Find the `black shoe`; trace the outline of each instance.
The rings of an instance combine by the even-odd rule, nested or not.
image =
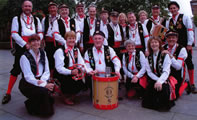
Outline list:
[[[2,100],[2,104],[7,104],[11,99],[11,95],[9,94],[5,94]]]
[[[189,82],[190,81],[187,81],[188,85],[186,89],[185,90],[188,95],[192,92],[191,90],[191,86]]]
[[[195,86],[196,85],[191,85],[191,91],[193,94],[197,94],[197,90]]]

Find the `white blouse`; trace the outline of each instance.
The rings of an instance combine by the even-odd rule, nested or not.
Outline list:
[[[146,60],[146,64],[145,64],[146,66],[146,70],[149,77],[154,80],[162,84],[166,81],[169,76],[170,72],[171,60],[168,54],[167,53],[164,59],[163,66],[163,70],[161,76],[157,76],[157,75],[153,73],[150,67],[148,60],[148,57]],[[156,67],[156,62],[159,51],[158,51],[153,55],[154,67],[155,69]]]
[[[146,59],[144,54],[142,54],[144,53],[140,51],[139,55],[140,53],[140,59],[141,69],[138,71],[136,67],[135,62],[136,52],[134,52],[132,53],[132,57],[128,64],[128,66],[126,66],[127,62],[126,64],[125,54],[124,53],[123,58],[122,60],[124,73],[125,73],[127,77],[132,78],[133,78],[134,74],[133,76],[133,73],[138,73],[135,75],[139,78],[140,78],[144,75],[146,71],[145,66]],[[133,66],[133,70],[132,68]]]
[[[38,63],[38,72],[39,74],[35,76],[32,71],[31,68],[30,62],[29,62],[28,58],[24,55],[21,56],[20,61],[20,66],[25,79],[27,82],[36,86],[45,87],[47,83],[48,78],[49,80],[50,74],[48,60],[45,52],[45,69],[44,67],[41,63],[41,62]],[[40,52],[36,58],[36,56],[34,52],[32,52],[34,51],[30,49],[29,51],[33,57],[35,61],[40,61],[40,54]],[[41,80],[45,82],[39,85],[38,85],[37,81],[38,83],[38,79],[36,79],[36,77],[40,77],[40,81]]]

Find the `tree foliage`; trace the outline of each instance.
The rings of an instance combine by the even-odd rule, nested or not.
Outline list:
[[[21,7],[22,3],[25,0],[7,0],[7,2],[3,4],[5,4],[5,5],[1,7],[0,12],[1,16],[0,17],[0,28],[7,26],[7,23],[10,23],[13,17],[20,14],[22,11]],[[75,0],[31,0],[33,4],[33,13],[37,14],[36,15],[40,15],[40,14],[36,12],[44,11],[43,12],[45,15],[48,14],[48,3],[52,1],[56,1],[54,2],[58,4],[64,3],[68,5],[70,9],[70,14],[72,15],[74,13],[74,9],[72,8],[74,8],[76,4],[75,5]],[[1,5],[1,1],[0,3]],[[39,17],[41,16],[37,16]]]
[[[126,13],[131,11],[137,14],[140,10],[146,10],[150,17],[151,13],[151,9],[152,5],[157,4],[159,5],[161,10],[161,14],[164,16],[168,16],[167,6],[170,1],[171,0],[77,0],[77,2],[81,2],[85,3],[86,7],[93,3],[97,6],[99,12],[100,10],[101,12],[102,8],[103,8],[109,11],[115,11],[122,12]]]
[[[74,14],[75,10],[75,5],[76,5],[75,1],[78,3],[78,2],[82,2],[85,4],[86,8],[91,4],[95,4],[96,5],[98,9],[98,13],[103,8],[109,11],[113,11],[114,10],[119,12],[123,12],[128,13],[126,12],[133,11],[134,13],[138,13],[140,9],[141,10],[145,10],[150,16],[151,11],[151,7],[153,4],[157,4],[160,5],[162,15],[166,16],[168,13],[166,9],[169,2],[169,0],[36,0],[32,0],[33,6],[33,12],[40,12],[40,10],[42,10],[44,14],[48,14],[48,3],[51,1],[53,1],[57,3],[58,4],[64,3],[68,5],[70,10],[70,16],[72,16]],[[1,7],[0,12],[1,16],[0,17],[0,28],[8,26],[7,25],[7,23],[10,23],[13,17],[20,14],[22,10],[21,9],[21,5],[24,0],[7,0],[6,4],[5,1],[6,0],[3,1],[5,5]],[[37,15],[40,15],[38,14],[34,13]]]

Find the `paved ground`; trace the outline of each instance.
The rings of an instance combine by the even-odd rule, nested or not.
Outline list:
[[[29,115],[26,111],[24,104],[25,98],[18,90],[18,85],[19,79],[15,85],[13,89],[11,102],[5,105],[0,104],[0,120],[23,120],[21,119],[30,120],[38,120],[42,119],[57,120],[133,120],[171,120],[197,120],[197,95],[191,94],[187,96],[185,92],[183,95],[177,102],[176,100],[176,106],[172,108],[169,112],[159,112],[147,109],[141,107],[141,100],[137,99],[129,100],[124,97],[124,100],[119,102],[119,107],[113,110],[98,110],[93,107],[88,95],[90,93],[86,92],[80,93],[79,97],[80,103],[74,106],[68,106],[63,103],[59,97],[55,98],[55,113],[52,117],[48,118],[41,118],[34,116]],[[13,57],[8,50],[0,50],[0,100],[2,99],[3,95],[6,91],[9,77],[9,72],[12,66],[13,62]],[[197,66],[197,59],[197,50],[194,50],[194,56],[193,60]],[[121,95],[125,93],[122,88]],[[195,74],[195,78],[197,78],[197,74]],[[195,65],[195,71],[197,68]],[[197,85],[197,79],[196,82]]]

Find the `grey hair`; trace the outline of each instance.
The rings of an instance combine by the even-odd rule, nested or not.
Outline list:
[[[128,44],[131,44],[135,45],[135,41],[129,39],[125,41],[124,44],[125,48]]]

